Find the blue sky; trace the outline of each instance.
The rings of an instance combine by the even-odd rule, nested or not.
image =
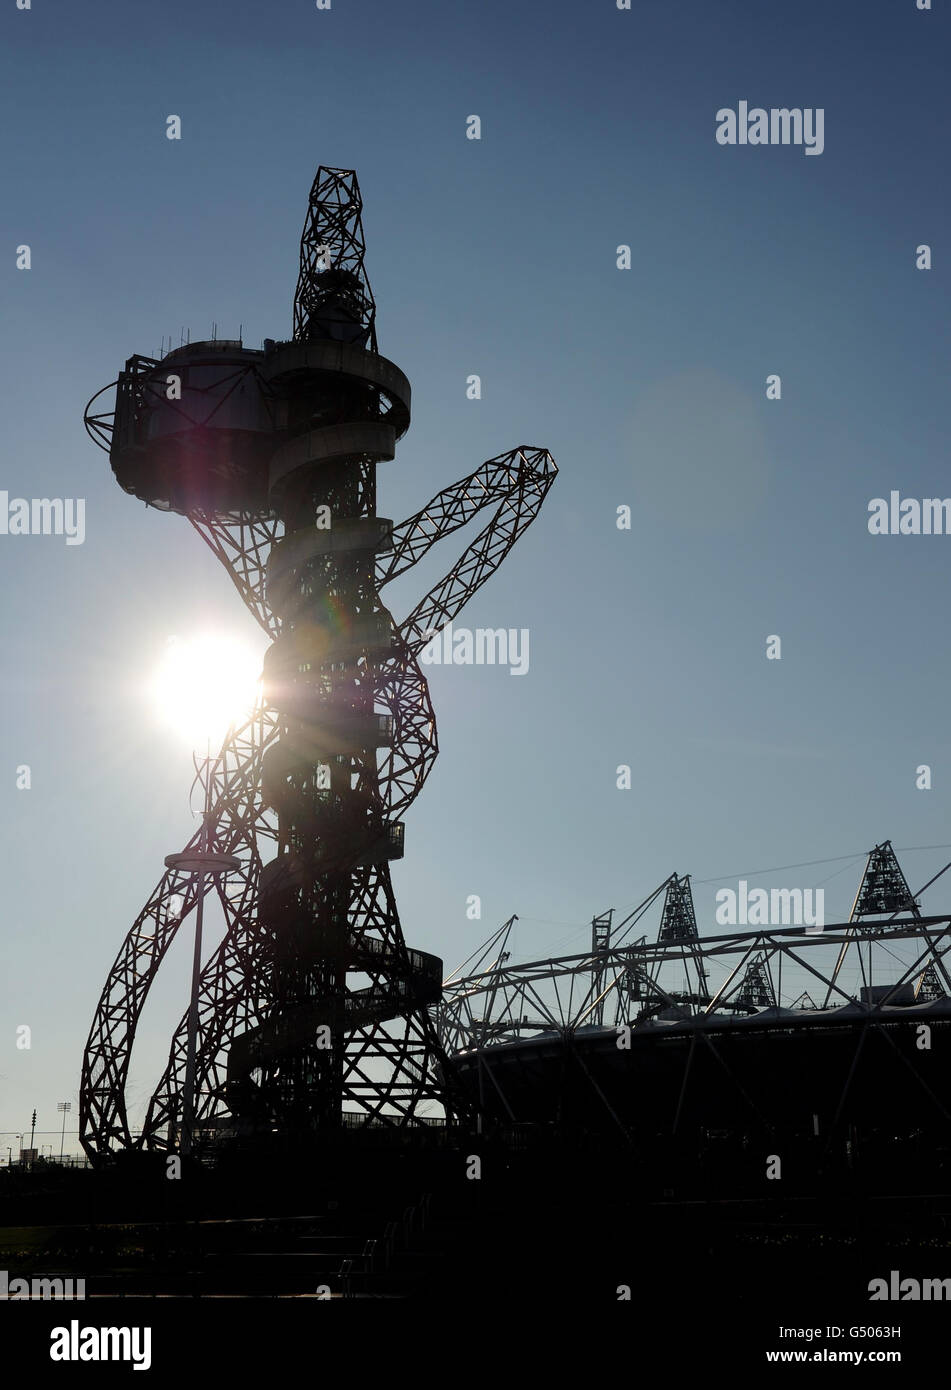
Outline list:
[[[870,537],[866,506],[875,495],[943,496],[947,488],[947,13],[919,13],[913,1],[679,4],[505,0],[334,0],[329,12],[304,3],[35,4],[29,12],[3,8],[0,80],[4,106],[0,366],[6,386],[0,487],[12,496],[85,497],[86,540],[0,536],[4,713],[0,781],[4,878],[0,1129],[58,1131],[57,1100],[76,1099],[82,1049],[105,972],[171,853],[191,834],[189,750],[156,720],[142,690],[168,636],[209,627],[257,643],[254,621],[185,520],[149,511],[122,493],[81,427],[84,403],[134,352],[155,353],[163,335],[288,337],[306,195],[318,163],[358,170],[381,349],[413,382],[414,425],[379,478],[379,512],[398,520],[485,459],[522,442],[548,446],[562,470],[539,518],[460,622],[530,629],[531,671],[429,667],[442,752],[406,824],[406,858],[393,872],[407,941],[455,965],[514,911],[516,952],[528,958],[584,946],[592,913],[636,903],[673,870],[693,873],[700,930],[712,931],[716,889],[745,872],[852,854],[857,858],[753,880],[766,886],[827,887],[827,919],[847,914],[867,848],[888,836],[900,847],[946,845],[950,767],[944,626],[951,537]],[[715,112],[738,104],[824,109],[825,150],[717,145]],[[180,941],[145,1013],[134,1058],[132,1095],[147,1099],[184,1003],[189,943]],[[946,862],[944,849],[902,855],[913,888]],[[397,617],[414,605],[424,581],[414,574],[389,591]],[[457,536],[439,550],[434,578],[463,546]],[[934,269],[915,270],[915,247],[932,245]],[[766,635],[782,636],[782,661],[766,661]],[[768,374],[782,375],[782,401],[765,399]],[[31,1025],[32,1049],[15,1050],[15,1026]],[[170,113],[182,116],[182,141],[164,138]],[[27,243],[33,268],[15,270],[15,246]],[[481,895],[482,921],[466,920],[468,895]],[[914,787],[920,763],[932,766],[932,790]],[[481,375],[483,399],[465,399],[469,374]],[[481,116],[482,140],[464,138],[468,115]],[[617,765],[632,767],[632,790],[616,789]],[[617,506],[632,507],[631,530],[616,529]],[[15,789],[19,764],[31,766],[31,790]],[[632,269],[616,269],[618,245],[631,246]],[[936,912],[948,901],[941,885],[925,901]]]

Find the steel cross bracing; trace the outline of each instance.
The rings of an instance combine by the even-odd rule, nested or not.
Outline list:
[[[97,1153],[134,1143],[125,1104],[125,1091],[136,1025],[152,982],[178,930],[198,904],[195,876],[174,869],[166,871],[128,934],[110,972],[95,1015],[85,1052],[80,1094],[83,1138]],[[276,827],[254,791],[263,751],[274,734],[274,718],[261,708],[243,725],[231,731],[206,775],[211,778],[211,848],[241,858],[242,870],[217,885],[230,937],[252,924],[254,893],[261,865],[260,846],[276,836]],[[197,829],[185,848],[197,849],[203,832]]]
[[[491,519],[451,569],[414,608],[400,629],[415,651],[421,650],[435,634],[456,617],[466,602],[491,575],[537,513],[558,471],[549,451],[521,446],[486,462],[466,478],[437,494],[427,506],[393,530],[393,551],[378,561],[377,580],[381,587],[416,564],[438,540],[467,524],[480,510],[498,505]]]
[[[469,478],[447,490],[425,509],[394,530],[394,556],[403,562],[379,565],[379,587],[409,568],[443,535],[465,523],[457,519],[443,530],[428,526],[422,542],[423,521],[439,515],[440,498],[462,498],[469,509],[465,519],[495,502],[498,512],[460,560],[471,578],[467,589],[454,584],[454,568],[416,609],[439,607],[444,617],[430,625],[437,631],[459,613],[470,595],[485,582],[537,512],[557,471],[547,451],[521,449],[484,464],[472,477],[490,477],[493,486],[471,491]],[[254,967],[259,958],[254,937],[256,923],[238,918],[203,973],[199,1030],[197,1123],[227,1109],[227,1057],[232,1038],[267,1013],[268,999],[265,982],[254,983]],[[397,816],[410,805],[432,767],[437,751],[435,718],[417,656],[430,637],[411,616],[398,627],[399,641],[379,675],[378,696],[395,722],[392,745],[382,751],[379,773],[388,815]],[[427,1057],[439,1051],[427,1015],[407,1014],[403,1035],[391,1040],[368,1024],[355,1030],[348,1047],[343,1089],[353,1102],[368,1107],[372,1101],[405,1116],[424,1099],[443,1100],[444,1082],[431,1077],[423,1095],[419,1077],[432,1070]],[[158,1146],[173,1119],[184,1076],[186,1020],[183,1016],[173,1043],[169,1066],[156,1093],[144,1131],[145,1141]],[[395,915],[388,865],[354,875],[355,935],[381,931],[381,901]],[[384,1085],[366,1073],[368,1055],[383,1048],[393,1061],[398,1052],[410,1079]],[[377,988],[381,974],[371,977],[371,989]]]
[[[271,549],[283,532],[283,525],[276,518],[251,516],[234,518],[230,523],[227,519],[199,512],[188,515],[191,524],[223,565],[246,605],[259,624],[272,639],[280,633],[280,623],[268,606],[265,594],[265,579],[267,559]]]
[[[927,985],[939,978],[951,994],[951,916],[896,919],[890,926],[888,946],[904,941],[911,943],[911,960],[898,966],[889,954],[877,979],[867,972],[863,958],[859,987],[888,983],[888,994],[873,1004],[860,1005],[859,996],[833,981],[835,965],[814,958],[851,940],[851,923],[828,925],[820,935],[795,927],[769,928],[698,938],[697,947],[706,975],[719,974],[721,981],[707,1001],[693,989],[684,990],[661,973],[683,966],[682,946],[675,942],[638,942],[595,955],[587,953],[514,965],[506,964],[446,983],[438,1013],[441,1040],[449,1054],[517,1041],[552,1029],[566,1034],[591,1024],[600,1012],[605,1028],[650,1021],[662,1008],[676,1008],[697,1021],[741,1013],[754,1014],[759,1006],[743,1001],[743,986],[751,967],[755,978],[779,979],[784,968],[788,977],[793,966],[831,991],[834,1006],[853,1005],[878,1013],[907,985]],[[592,976],[600,981],[599,991],[592,986]]]
[[[363,324],[370,350],[376,353],[375,304],[364,270],[365,244],[362,226],[362,200],[354,171],[321,166],[312,186],[306,223],[302,234],[299,278],[294,303],[294,339],[302,342],[307,336],[309,320],[322,310],[330,294],[345,297],[350,310]]]
[[[230,733],[210,768],[209,848],[236,857],[238,866],[207,883],[222,905],[224,936],[201,970],[198,993],[194,1115],[197,1133],[234,1114],[263,1129],[335,1126],[348,1106],[365,1122],[420,1123],[425,1105],[459,1110],[467,1104],[455,1091],[431,1011],[440,989],[439,961],[405,946],[388,870],[401,814],[416,797],[437,755],[435,719],[418,654],[489,577],[536,514],[558,470],[546,450],[520,447],[489,461],[397,528],[375,518],[375,461],[388,452],[378,420],[406,428],[399,401],[406,379],[375,352],[375,308],[364,270],[359,192],[352,171],[320,169],[312,191],[295,305],[295,341],[264,362],[260,384],[269,410],[294,409],[300,380],[324,382],[278,459],[297,449],[288,484],[272,492],[251,510],[178,505],[222,563],[255,618],[274,640],[261,703],[248,722]],[[171,1148],[178,1140],[186,1062],[187,1014],[181,1019],[140,1135],[130,1127],[125,1095],[132,1044],[145,998],[171,943],[197,904],[196,876],[172,868],[164,874],[119,952],[98,1005],[86,1049],[81,1087],[81,1134],[87,1153],[100,1155],[118,1147]],[[436,542],[489,506],[495,514],[458,561],[400,624],[378,600],[384,585],[413,566]],[[115,413],[87,411],[87,430],[128,472],[125,444],[138,444],[137,426],[159,394],[152,359],[133,358],[120,381]],[[330,602],[354,613],[328,655],[307,650]],[[323,504],[358,540],[329,548],[309,540]],[[289,566],[286,555],[303,541],[317,560]],[[313,1035],[324,1024],[334,1037],[330,1058],[317,1047]],[[323,763],[329,763],[330,793],[319,791]],[[377,552],[360,549],[372,527]],[[323,461],[329,436],[339,461]],[[365,743],[369,718],[380,736]]]
[[[951,994],[951,979],[944,959],[951,943],[951,917],[922,917],[888,840],[871,851],[857,902],[868,882],[871,869],[885,864],[890,880],[899,881],[907,917],[895,911],[886,923],[877,925],[867,953],[857,953],[857,993],[850,993],[839,983],[845,951],[855,939],[854,909],[848,922],[816,929],[784,926],[710,936],[699,936],[688,876],[670,875],[612,929],[610,911],[592,920],[592,949],[585,954],[512,965],[505,950],[514,915],[468,961],[478,960],[473,972],[456,971],[446,979],[439,1014],[440,1032],[449,1054],[534,1036],[542,1030],[568,1032],[597,1023],[607,1027],[648,1021],[666,1008],[698,1021],[725,1012],[738,1014],[781,1005],[783,963],[805,970],[810,986],[825,985],[825,1008],[861,1003],[861,991],[887,984],[887,993],[864,1007],[882,1008],[910,984],[917,1000],[936,1000]],[[663,893],[664,897],[656,940],[641,935],[633,944],[623,944]],[[787,998],[797,994],[791,1009],[817,1010],[812,998],[787,970]],[[894,948],[901,941],[911,942],[913,960],[901,961]],[[951,868],[948,863],[921,888],[923,893]],[[686,984],[672,982],[671,971],[686,972]],[[722,981],[711,992],[710,965]],[[503,950],[485,966],[500,940]],[[726,969],[720,958],[736,956]]]
[[[629,1107],[615,1105],[598,1081],[599,1069],[586,1062],[582,1041],[614,1030],[611,1048],[628,1045],[641,1028],[657,1030],[653,1018],[669,1019],[667,1041],[683,1034],[683,1071],[670,1096],[677,1106],[662,1117],[665,1106],[641,1116],[649,1128],[659,1123],[674,1137],[684,1119],[683,1100],[698,1054],[704,1051],[744,1106],[752,1127],[774,1134],[782,1120],[761,1107],[723,1045],[738,1013],[767,1029],[821,1026],[826,1018],[833,1029],[851,1025],[851,1059],[823,1124],[827,1152],[839,1130],[859,1060],[869,1034],[879,1037],[933,1117],[946,1127],[951,1121],[947,1104],[898,1046],[893,1031],[924,1020],[947,1023],[951,917],[898,918],[890,924],[889,943],[909,942],[913,958],[891,972],[885,989],[864,1004],[834,983],[829,964],[808,958],[850,940],[851,922],[831,926],[819,937],[791,927],[700,938],[701,957],[725,976],[711,999],[660,982],[663,969],[684,964],[680,944],[641,941],[623,948],[513,966],[500,963],[481,974],[447,982],[439,1012],[440,1037],[448,1054],[475,1068],[480,1103],[513,1124],[526,1119],[519,1096],[520,1053],[515,1052],[506,1071],[506,1046],[536,1040],[549,1049],[527,1055],[552,1058],[549,1087],[560,1088],[570,1075],[581,1076],[609,1128],[627,1144],[637,1143],[638,1117]],[[784,965],[828,986],[838,1006],[823,1013],[803,994],[792,1009],[775,1007],[771,979],[782,981]],[[896,1006],[906,985],[916,985],[914,1000],[925,1012]],[[537,1059],[531,1072],[534,1087],[543,1086]],[[630,1095],[638,1094],[638,1072],[630,1072]],[[600,966],[599,993],[591,982],[594,963]]]
[[[919,904],[911,891],[889,839],[875,846],[869,853],[861,882],[852,906],[849,919],[851,930],[847,941],[843,943],[832,979],[834,984],[852,952],[857,954],[861,965],[862,943],[868,942],[868,956],[871,961],[871,938],[891,931],[892,922],[902,913],[907,912],[915,919],[920,917]],[[890,914],[884,922],[879,919]]]

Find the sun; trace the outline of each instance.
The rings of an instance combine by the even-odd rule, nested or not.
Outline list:
[[[205,632],[188,636],[176,635],[168,638],[151,682],[151,694],[156,713],[163,724],[174,731],[193,749],[203,753],[208,745],[216,753],[232,724],[250,713],[257,697],[261,673],[261,657],[248,643],[220,634]]]

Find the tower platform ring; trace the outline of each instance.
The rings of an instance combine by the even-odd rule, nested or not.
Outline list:
[[[401,437],[409,427],[411,408],[411,386],[403,372],[389,359],[352,345],[336,341],[281,344],[266,355],[259,369],[263,379],[273,386],[288,379],[313,374],[332,374],[345,375],[378,388],[389,398],[391,404],[383,419],[394,428],[396,439]]]
[[[167,868],[187,873],[205,873],[214,874],[239,870],[243,864],[236,856],[201,850],[197,848],[166,856],[164,862]]]

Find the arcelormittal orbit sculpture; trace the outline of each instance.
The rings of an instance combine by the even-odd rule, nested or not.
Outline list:
[[[442,961],[405,945],[390,878],[390,861],[403,855],[403,813],[416,797],[437,754],[435,720],[418,654],[491,574],[537,513],[558,470],[546,449],[520,447],[488,461],[398,526],[376,514],[376,469],[410,425],[410,385],[400,369],[377,353],[374,302],[366,276],[359,187],[353,170],[318,169],[302,239],[292,342],[265,341],[262,351],[222,340],[184,344],[159,360],[133,355],[119,375],[113,412],[87,407],[86,423],[124,490],[157,508],[183,514],[218,556],[254,617],[273,639],[265,657],[261,701],[243,726],[235,726],[204,772],[206,804],[202,825],[182,852],[168,856],[165,873],[125,939],[104,987],[87,1042],[81,1084],[81,1137],[94,1158],[127,1148],[169,1149],[216,1128],[294,1136],[375,1121],[410,1125],[433,1103],[453,1109],[450,1081],[430,1011],[441,995]],[[225,921],[224,938],[195,977],[194,1005],[181,1020],[140,1136],[131,1133],[124,1093],[134,1034],[148,991],[175,935],[206,892],[217,895]],[[386,585],[485,508],[492,516],[458,561],[402,622],[394,619],[381,600]]]

